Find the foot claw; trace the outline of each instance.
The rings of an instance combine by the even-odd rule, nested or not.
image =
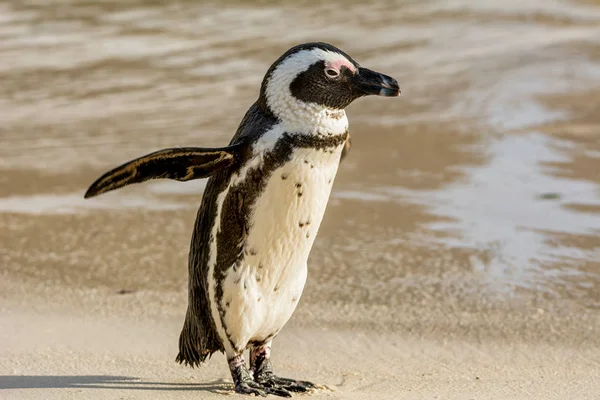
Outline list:
[[[270,394],[276,395],[282,397],[292,397],[292,394],[287,390],[281,387],[268,387],[266,386],[264,387],[267,393]]]
[[[247,381],[241,382],[235,385],[235,392],[241,394],[253,395],[265,397],[267,396],[267,392],[264,387],[260,385],[253,381]]]

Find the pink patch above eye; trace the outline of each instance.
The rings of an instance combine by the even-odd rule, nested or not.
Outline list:
[[[335,69],[340,72],[342,66],[344,66],[354,73],[356,71],[356,67],[346,59],[339,59],[326,63],[326,67]]]

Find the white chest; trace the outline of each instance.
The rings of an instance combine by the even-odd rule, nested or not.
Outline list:
[[[274,171],[257,201],[251,216],[252,224],[247,241],[248,261],[271,267],[264,273],[266,278],[262,286],[276,285],[294,267],[305,264],[323,217],[338,167],[341,150],[341,146],[330,152],[312,149],[301,149],[295,150],[290,161]]]
[[[231,269],[223,285],[223,297],[227,311],[223,321],[234,341],[244,343],[255,340],[263,340],[281,329],[293,313],[303,290],[307,275],[307,260],[323,217],[337,170],[343,145],[325,150],[302,148],[294,150],[290,160],[274,171],[270,176],[261,194],[257,199],[250,218],[252,222],[247,236],[244,257],[235,270]]]

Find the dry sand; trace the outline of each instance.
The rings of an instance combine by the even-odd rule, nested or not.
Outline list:
[[[597,335],[599,325],[597,316],[587,314],[558,316],[537,309],[515,318],[497,310],[471,314],[458,312],[452,318],[419,316],[427,313],[428,305],[414,307],[403,322],[409,326],[412,320],[426,319],[430,322],[422,336],[407,332],[333,327],[325,321],[320,327],[301,322],[310,319],[313,310],[305,306],[274,342],[273,356],[276,368],[282,375],[312,380],[327,387],[311,394],[309,398],[371,399],[600,399],[600,353]],[[4,307],[0,315],[0,399],[59,399],[76,398],[99,399],[221,399],[225,395],[234,395],[224,356],[219,353],[201,368],[191,369],[175,363],[179,330],[182,322],[184,294],[170,295],[145,291],[122,295],[104,290],[37,290],[40,299],[34,301],[27,292],[36,292],[35,286],[19,286],[1,285]],[[539,340],[523,340],[533,335]]]

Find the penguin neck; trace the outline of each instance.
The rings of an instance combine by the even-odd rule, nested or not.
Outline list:
[[[275,116],[286,131],[292,133],[299,133],[324,136],[329,136],[341,134],[345,134],[348,128],[348,121],[344,109],[333,109],[314,103],[309,103],[298,100],[290,94],[286,96],[271,96],[271,98],[260,96],[258,104],[262,111]]]

